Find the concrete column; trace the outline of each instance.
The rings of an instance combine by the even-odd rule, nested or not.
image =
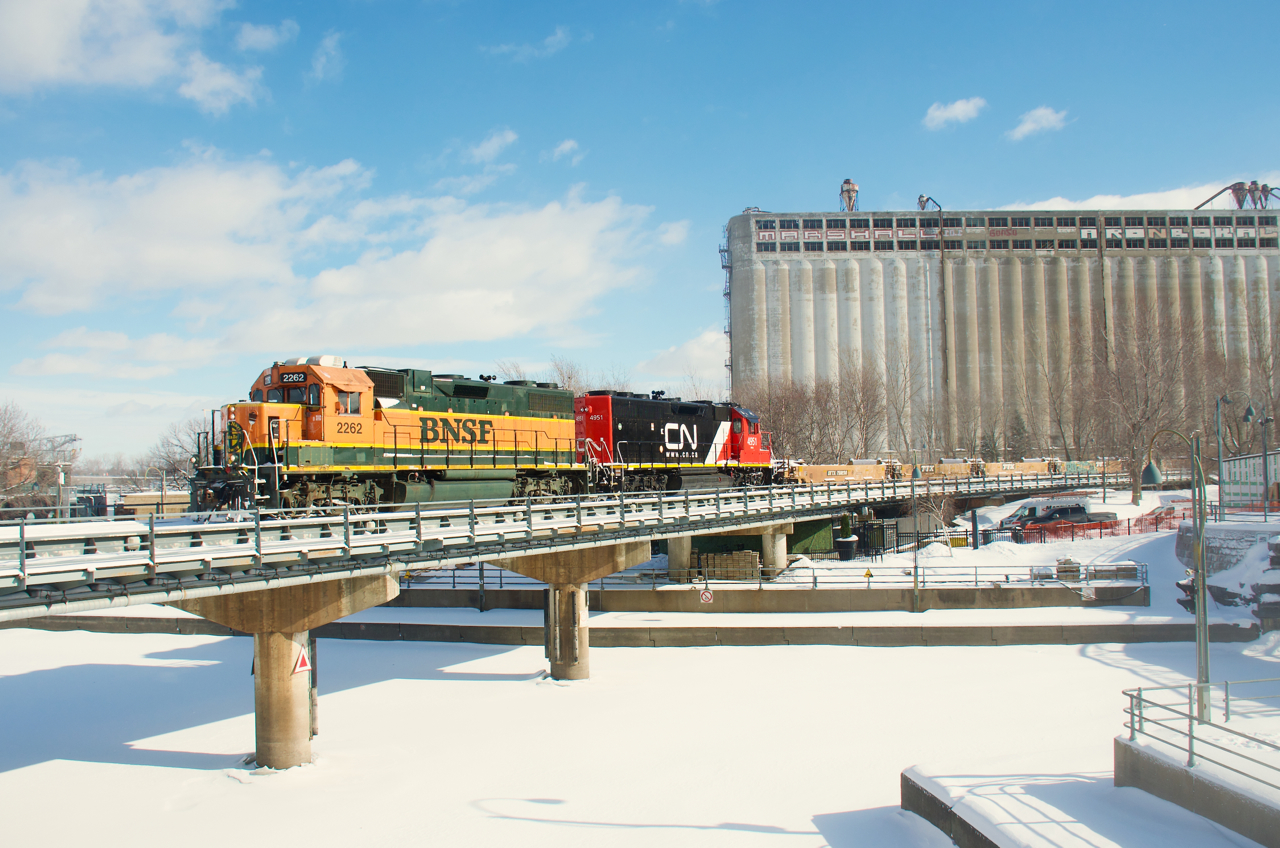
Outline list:
[[[1270,377],[1272,349],[1271,302],[1267,274],[1266,256],[1258,256],[1250,258],[1249,289],[1250,307],[1249,314],[1249,325],[1253,358],[1253,371],[1255,383],[1250,393],[1257,397],[1270,397]]]
[[[1113,291],[1114,312],[1116,316],[1115,328],[1116,350],[1119,361],[1132,364],[1135,350],[1135,279],[1133,258],[1123,256],[1118,262],[1118,270]]]
[[[586,600],[587,583],[650,560],[649,541],[604,545],[568,551],[530,554],[500,561],[500,566],[549,585],[550,593],[545,632],[546,648],[553,679],[585,679],[589,674],[588,650],[589,646]]]
[[[1225,380],[1226,340],[1225,290],[1222,260],[1218,255],[1212,255],[1205,260],[1204,310],[1206,350],[1206,362],[1209,367],[1208,379],[1210,383]]]
[[[930,270],[927,265],[930,260],[922,256],[912,261],[908,275],[907,307],[911,364],[912,398],[911,438],[913,447],[918,447],[924,442],[932,443],[934,422],[930,420],[932,416],[934,387],[931,378],[933,374],[933,359],[931,345],[933,341],[933,326],[929,298],[928,274]]]
[[[1158,328],[1161,337],[1163,358],[1168,368],[1178,363],[1185,374],[1190,365],[1186,340],[1183,335],[1181,316],[1179,266],[1177,258],[1169,257],[1158,262],[1156,275]],[[1172,385],[1173,401],[1176,406],[1185,410],[1185,394],[1183,382]]]
[[[943,260],[940,268],[941,286],[941,303],[940,316],[943,357],[941,373],[942,399],[944,406],[946,449],[952,453],[957,446],[959,435],[958,431],[957,406],[959,399],[959,380],[957,375],[956,326],[955,268],[953,260]]]
[[[767,323],[768,379],[775,385],[780,385],[791,379],[790,331],[790,270],[787,262],[771,262],[767,270],[772,273],[773,283],[767,290]]]
[[[1023,292],[1024,324],[1026,339],[1024,347],[1025,373],[1028,386],[1028,409],[1031,419],[1027,425],[1042,439],[1047,440],[1050,434],[1051,422],[1048,399],[1049,349],[1049,335],[1046,310],[1045,271],[1043,260],[1037,256],[1030,262],[1023,275]]]
[[[1000,320],[1001,336],[1004,341],[1002,382],[1005,401],[1011,421],[1015,415],[1031,430],[1035,422],[1028,420],[1026,399],[1028,390],[1024,344],[1023,264],[1019,258],[1008,260],[1002,269],[1000,289]],[[1015,457],[1014,462],[1022,458]]]
[[[762,547],[761,569],[764,575],[775,575],[787,566],[787,550],[786,545],[787,535],[783,533],[761,533]]]
[[[812,264],[806,260],[799,260],[792,269],[790,309],[791,345],[791,366],[793,379],[809,386],[813,383],[815,373],[814,298]]]
[[[1232,389],[1248,393],[1251,387],[1251,379],[1247,292],[1244,260],[1242,256],[1237,255],[1224,260],[1226,299],[1226,313],[1227,371],[1229,384]]]
[[[839,377],[838,321],[837,288],[835,263],[827,258],[818,262],[814,282],[814,330],[815,376],[817,380],[833,382]]]
[[[886,368],[886,334],[884,304],[885,299],[884,284],[884,269],[881,261],[874,257],[864,261],[862,279],[862,303],[863,357],[864,367],[868,362],[874,367],[881,386],[887,385],[888,380]],[[883,430],[880,436],[882,446],[884,437]],[[875,450],[874,442],[868,449]]]
[[[273,632],[254,632],[254,666],[256,761],[258,765],[273,768],[286,768],[311,762],[312,715],[310,693],[310,672],[293,672],[308,643],[308,631],[291,633]]]
[[[958,395],[957,414],[959,436],[957,446],[971,450],[977,447],[983,425],[980,400],[980,392],[977,290],[977,268],[973,259],[968,258],[957,264],[955,279],[956,350]]]
[[[689,578],[689,574],[692,568],[692,536],[681,536],[667,539],[668,553],[668,570],[669,578],[674,582],[686,582]]]
[[[849,371],[851,375],[857,375],[862,367],[862,332],[860,286],[860,269],[858,263],[849,259],[841,259],[838,265],[837,289],[839,349],[840,367]]]
[[[559,583],[551,585],[546,633],[546,655],[549,659],[551,677],[558,680],[576,680],[589,678],[589,634],[586,584],[567,584]]]
[[[911,445],[911,428],[913,399],[913,371],[915,367],[911,354],[907,288],[908,284],[905,264],[902,259],[895,257],[885,261],[885,350],[887,383],[886,396],[890,427],[888,446],[902,452],[901,459],[905,462],[909,461],[908,451]]]
[[[1005,428],[1004,414],[1005,400],[1003,393],[1003,341],[1000,331],[999,263],[995,258],[988,258],[980,270],[978,289],[978,314],[981,331],[979,339],[979,357],[981,386],[982,430],[978,436],[991,435],[999,445],[1004,442]]]
[[[1065,259],[1055,256],[1046,263],[1045,295],[1046,299],[1046,321],[1048,328],[1049,374],[1049,389],[1064,423],[1069,420],[1068,409],[1071,402],[1072,391],[1070,379],[1070,357],[1072,341],[1069,320],[1068,276]],[[1072,432],[1058,432],[1059,436],[1065,440],[1072,437]]]
[[[1069,325],[1073,340],[1073,360],[1071,365],[1074,409],[1080,409],[1086,405],[1088,393],[1093,392],[1093,324],[1091,310],[1091,299],[1090,260],[1086,258],[1072,260],[1068,268],[1070,307]]]
[[[733,280],[731,291],[731,332],[733,371],[732,378],[736,388],[744,388],[756,385],[767,378],[768,371],[767,336],[767,291],[765,266],[759,260],[752,260],[748,274],[740,274],[740,279]]]
[[[342,579],[277,589],[241,593],[178,602],[171,605],[231,628],[254,635],[256,738],[255,759],[258,765],[280,770],[311,762],[312,721],[309,673],[294,671],[311,629],[395,598],[399,592],[398,580],[392,575]]]
[[[1184,370],[1184,390],[1190,402],[1189,426],[1196,427],[1207,409],[1207,391],[1205,363],[1206,357],[1205,325],[1203,315],[1203,287],[1200,259],[1194,256],[1180,261],[1179,277],[1180,291],[1181,327],[1189,346],[1187,366]]]

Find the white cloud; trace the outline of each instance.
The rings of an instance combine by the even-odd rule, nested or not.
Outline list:
[[[196,102],[202,111],[215,115],[225,114],[236,103],[245,102],[251,105],[255,102],[256,91],[262,72],[260,67],[249,68],[238,73],[217,62],[209,60],[197,50],[189,59],[186,71],[186,82],[177,89],[182,96]]]
[[[650,210],[617,199],[585,200],[579,188],[543,207],[470,203],[452,196],[354,197],[372,175],[350,159],[327,168],[289,171],[265,159],[229,162],[210,151],[197,151],[187,163],[112,178],[28,162],[0,178],[0,291],[10,291],[11,310],[61,314],[91,311],[108,326],[149,302],[171,310],[173,321],[164,334],[134,339],[120,333],[73,329],[50,340],[47,353],[20,362],[15,370],[23,374],[94,373],[146,377],[205,363],[210,351],[371,351],[433,343],[511,338],[531,334],[559,339],[581,335],[575,323],[594,313],[601,296],[636,279],[635,254],[656,233],[642,226]],[[438,319],[482,314],[484,321]]]
[[[1159,191],[1126,195],[1098,195],[1080,200],[1072,200],[1061,196],[1040,201],[1015,203],[1001,208],[1012,209],[1063,209],[1105,210],[1182,209],[1193,209],[1211,197],[1224,187],[1238,181],[1234,179],[1225,179],[1220,181]],[[1205,208],[1227,209],[1235,207],[1230,195],[1226,192]],[[1280,184],[1280,172],[1271,172],[1258,177],[1260,183]]]
[[[923,120],[924,126],[930,130],[939,130],[952,123],[965,123],[975,118],[983,108],[987,107],[987,102],[980,96],[958,100],[948,104],[936,102],[930,106]]]
[[[1008,133],[1009,137],[1015,141],[1039,132],[1062,129],[1065,125],[1067,110],[1059,112],[1047,106],[1041,106],[1023,114],[1018,125]]]
[[[707,327],[693,338],[677,346],[673,346],[638,364],[637,371],[656,382],[672,386],[682,380],[690,389],[695,386],[708,393],[719,394],[724,380],[726,351],[724,332],[716,327]]]
[[[340,79],[345,65],[345,59],[340,46],[341,33],[331,32],[324,37],[314,53],[312,60],[312,67],[309,77],[315,81],[320,81]]]
[[[541,154],[541,159],[555,161],[568,157],[572,166],[579,164],[585,156],[585,152],[580,151],[580,147],[577,141],[573,139],[565,139],[550,152]]]
[[[657,230],[659,240],[662,244],[669,245],[673,245],[683,243],[687,236],[690,224],[689,220],[683,220],[674,222],[667,222],[660,225]]]
[[[299,32],[299,25],[291,19],[285,19],[278,26],[243,23],[238,31],[235,42],[237,48],[243,51],[269,51],[281,44],[293,40]]]
[[[437,181],[434,185],[436,189],[456,195],[467,196],[477,193],[489,187],[501,177],[512,173],[516,170],[516,166],[510,163],[498,165],[487,165],[481,174],[477,174],[443,178]]]
[[[526,62],[532,59],[549,57],[563,49],[571,43],[572,39],[568,29],[563,26],[557,26],[553,34],[537,44],[507,44],[493,47],[483,48],[493,55],[511,55],[514,61]]]
[[[518,135],[508,128],[496,130],[483,141],[468,149],[468,156],[472,162],[487,163],[492,161],[518,139]]]

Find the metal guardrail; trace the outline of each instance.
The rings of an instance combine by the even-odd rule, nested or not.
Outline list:
[[[1266,721],[1270,736],[1280,722],[1280,709],[1262,702],[1280,700],[1280,677],[1205,684],[1188,683],[1184,686],[1142,687],[1123,691],[1128,698],[1125,726],[1129,731],[1129,741],[1136,741],[1140,737],[1152,739],[1185,755],[1188,768],[1202,761],[1273,788],[1280,789],[1280,744],[1241,729],[1242,719],[1248,724]],[[1196,705],[1201,689],[1212,705],[1216,689],[1221,696],[1223,723],[1196,720]],[[1234,717],[1237,727],[1227,727]],[[1168,695],[1178,695],[1175,703]]]
[[[830,515],[868,504],[904,501],[913,495],[967,497],[1052,490],[1102,484],[1102,474],[1019,476],[916,481],[865,481],[862,485],[778,486],[644,494],[619,494],[509,501],[432,504],[379,509],[341,508],[194,514],[178,519],[85,519],[0,522],[0,620],[145,603],[157,603],[364,575],[396,573],[412,563],[450,564],[630,541],[707,533]]]

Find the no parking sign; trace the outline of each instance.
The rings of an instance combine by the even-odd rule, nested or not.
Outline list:
[[[700,591],[700,601],[703,603],[713,603],[713,592],[709,589],[704,589]]]

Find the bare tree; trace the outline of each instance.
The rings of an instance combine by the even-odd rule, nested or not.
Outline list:
[[[879,441],[885,425],[886,411],[884,382],[875,364],[864,362],[856,366],[851,359],[847,359],[841,365],[840,378],[840,400],[838,424],[841,432],[842,452],[853,458],[864,458],[870,455]]]
[[[20,489],[37,481],[41,460],[41,441],[45,435],[44,429],[39,422],[13,402],[9,401],[0,405],[0,492],[10,492]]]
[[[553,356],[551,361],[550,372],[550,381],[557,383],[561,388],[572,392],[576,397],[588,390],[587,381],[587,372],[580,364],[565,357]]]
[[[494,362],[499,378],[505,381],[522,381],[528,379],[524,367],[517,360],[511,359],[499,359]]]
[[[148,452],[145,458],[146,464],[173,476],[189,474],[193,472],[199,447],[201,435],[207,431],[207,423],[200,415],[181,422],[172,423]]]

